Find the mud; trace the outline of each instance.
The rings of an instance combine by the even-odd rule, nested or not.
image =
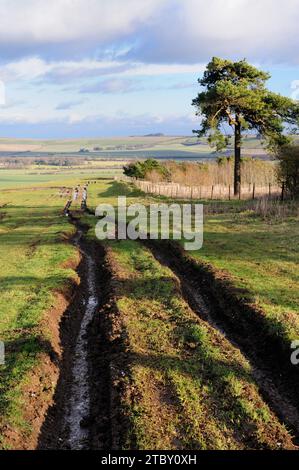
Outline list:
[[[73,242],[79,249],[81,256],[81,261],[77,271],[81,282],[63,316],[60,326],[60,340],[62,351],[62,357],[59,366],[59,378],[54,396],[54,403],[49,410],[42,426],[37,447],[41,449],[76,449],[105,448],[111,443],[109,422],[110,410],[110,399],[109,395],[110,385],[108,369],[110,364],[96,361],[103,346],[104,337],[98,332],[100,311],[105,301],[108,279],[104,266],[105,251],[101,247],[86,243],[84,236],[87,229],[76,219],[72,218],[71,222],[76,225],[77,229]],[[98,408],[102,408],[97,419],[107,417],[104,435],[99,438],[95,438],[94,415]],[[92,406],[97,402],[97,409]],[[99,384],[98,376],[101,381],[101,388]]]
[[[118,279],[109,255],[109,250],[94,241],[86,240],[85,234],[88,229],[70,214],[70,221],[76,225],[77,231],[73,242],[77,246],[82,259],[77,272],[81,281],[70,304],[63,317],[60,328],[60,340],[63,352],[59,367],[60,374],[54,397],[54,404],[49,410],[41,430],[38,449],[118,449],[122,446],[130,426],[122,406],[122,397],[130,391],[130,357],[126,336],[117,307],[115,293],[118,289]],[[222,274],[188,256],[176,243],[168,241],[158,242],[144,241],[145,246],[149,248],[160,263],[169,267],[180,281],[182,294],[194,312],[225,336],[250,362],[255,379],[264,400],[294,437],[293,443],[299,445],[299,392],[298,369],[292,366],[281,342],[268,334],[264,318],[260,311],[248,304]]]
[[[289,429],[294,438],[294,444],[299,445],[299,369],[291,365],[288,353],[278,339],[274,338],[267,334],[262,313],[238,297],[239,292],[224,278],[212,268],[194,260],[184,252],[178,244],[170,241],[161,242],[153,242],[148,240],[143,243],[148,247],[159,262],[171,269],[180,281],[183,295],[195,313],[223,334],[233,345],[239,349],[251,364],[255,379],[263,398],[282,423]]]

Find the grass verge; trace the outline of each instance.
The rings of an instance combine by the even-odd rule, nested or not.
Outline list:
[[[39,421],[42,408],[50,400],[55,384],[51,381],[56,378],[51,375],[51,362],[54,362],[59,350],[59,336],[57,330],[55,339],[53,329],[58,330],[59,318],[66,305],[65,295],[69,292],[73,283],[77,281],[74,269],[79,261],[78,254],[68,241],[74,230],[61,214],[61,201],[54,197],[50,190],[29,190],[24,192],[10,191],[4,195],[7,201],[0,211],[2,215],[0,230],[0,253],[1,271],[0,308],[1,312],[0,325],[0,338],[5,344],[5,364],[0,366],[0,410],[1,448],[33,446],[32,436],[34,423]],[[40,411],[30,410],[36,414],[29,416],[28,410],[33,406],[34,402],[39,402]],[[36,380],[39,370],[42,380]]]

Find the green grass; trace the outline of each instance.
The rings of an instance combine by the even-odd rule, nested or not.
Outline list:
[[[0,204],[9,203],[0,209],[0,260],[1,266],[0,281],[0,340],[4,341],[6,350],[5,365],[0,366],[1,383],[0,388],[0,427],[7,426],[26,434],[30,433],[30,428],[24,417],[24,387],[29,375],[39,364],[43,353],[49,352],[51,337],[44,314],[56,305],[55,291],[62,292],[76,277],[74,270],[66,264],[72,258],[74,267],[78,256],[74,248],[66,241],[74,229],[61,214],[62,200],[52,190],[26,191],[15,191],[11,190],[0,197]],[[1,445],[6,445],[4,440]]]
[[[249,365],[242,355],[217,333],[194,315],[183,299],[176,280],[170,271],[162,266],[138,242],[124,241],[109,244],[122,283],[119,291],[118,306],[128,335],[132,357],[131,378],[138,399],[124,403],[128,410],[132,426],[132,435],[127,437],[127,448],[135,438],[138,448],[209,448],[222,449],[260,447],[277,449],[279,440],[286,447],[290,446],[289,438],[258,394]],[[77,276],[67,260],[77,260],[77,251],[66,241],[74,229],[60,213],[66,199],[59,196],[59,192],[54,186],[72,186],[102,177],[103,173],[74,170],[56,175],[38,174],[31,175],[21,170],[0,170],[0,258],[1,263],[0,322],[0,340],[4,340],[7,346],[6,365],[0,367],[0,427],[7,425],[28,435],[30,431],[29,423],[24,419],[24,385],[49,347],[49,331],[43,319],[55,301],[55,291],[63,289]],[[281,335],[287,341],[298,337],[299,239],[298,218],[289,217],[279,222],[263,220],[241,206],[237,200],[230,203],[214,202],[224,213],[205,216],[204,246],[200,251],[191,254],[196,258],[228,272],[234,284],[247,290],[249,298],[264,309],[272,333]],[[141,202],[147,205],[158,198],[149,197],[124,182],[97,180],[96,184],[89,185],[88,205],[95,208],[101,202],[117,205],[117,195],[126,195],[128,203]],[[97,220],[86,214],[82,219],[94,226]],[[88,236],[94,237],[93,227]],[[0,446],[7,447],[5,439]]]
[[[57,186],[61,185],[72,186],[78,183],[78,181],[86,181],[89,179],[95,179],[103,177],[107,178],[111,178],[122,173],[122,170],[116,169],[112,169],[107,166],[107,169],[79,169],[75,168],[73,169],[61,170],[61,168],[54,168],[49,167],[40,169],[41,168],[27,169],[0,169],[0,191],[5,189],[24,188],[28,188],[44,186]]]
[[[288,348],[292,340],[299,338],[299,224],[298,216],[289,216],[282,219],[264,219],[256,215],[246,202],[238,201],[203,201],[204,204],[216,210],[216,214],[207,213],[204,218],[204,241],[201,250],[189,252],[195,259],[212,264],[216,269],[223,270],[229,274],[233,284],[237,287],[247,291],[247,298],[264,311],[268,324],[269,332],[282,338]],[[148,197],[126,183],[114,182],[103,182],[100,191],[91,195],[90,204],[95,207],[104,195],[108,202],[116,206],[116,198],[118,194],[126,195],[129,203],[138,201],[147,205],[151,202],[171,202],[166,198]]]
[[[190,254],[200,260],[211,264],[220,270],[224,270],[230,274],[234,285],[248,291],[247,296],[251,302],[262,308],[268,321],[269,329],[273,335],[280,335],[288,343],[299,337],[299,234],[299,228],[298,217],[289,217],[280,221],[266,221],[256,216],[251,212],[238,213],[223,214],[206,217],[204,227],[204,242],[201,250]]]
[[[161,266],[145,248],[133,241],[109,242],[119,281],[119,287],[117,291],[118,306],[128,339],[131,365],[131,379],[129,387],[134,390],[133,396],[138,398],[129,399],[124,403],[131,423],[131,434],[127,439],[126,445],[129,449],[133,445],[140,449],[230,449],[255,448],[279,448],[279,440],[285,448],[291,444],[285,430],[279,423],[259,395],[252,376],[251,368],[240,352],[230,345],[220,334],[198,318],[190,309],[183,299],[176,280],[170,270]]]

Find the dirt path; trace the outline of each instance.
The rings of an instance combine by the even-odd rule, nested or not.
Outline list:
[[[107,348],[107,342],[99,312],[105,303],[108,290],[109,277],[104,265],[105,251],[98,245],[94,245],[85,241],[84,236],[87,228],[81,225],[79,221],[71,217],[71,221],[76,225],[77,231],[73,241],[80,251],[81,255],[81,262],[78,269],[80,284],[61,322],[60,336],[63,353],[60,369],[60,377],[55,391],[54,404],[48,412],[40,433],[38,448],[43,449],[101,449],[110,448],[112,438],[110,422],[110,377],[109,362],[104,353]]]
[[[63,353],[60,369],[60,377],[55,391],[54,404],[48,412],[40,433],[38,449],[118,449],[123,427],[119,391],[112,383],[120,383],[118,376],[125,368],[125,355],[121,335],[112,335],[118,320],[115,311],[111,265],[107,265],[107,254],[101,245],[85,239],[87,228],[69,213],[70,221],[76,225],[77,231],[73,241],[82,255],[78,271],[81,282],[61,322],[60,336]],[[246,322],[243,312],[232,309],[232,305],[215,289],[216,284],[197,268],[194,262],[185,258],[183,252],[171,242],[157,242],[143,241],[160,263],[169,267],[179,280],[184,298],[195,313],[226,337],[228,341],[238,348],[251,364],[262,397],[279,419],[293,433],[295,445],[299,443],[299,387],[297,371],[281,359],[281,352],[270,338],[265,338],[262,331],[254,321]],[[230,302],[235,302],[232,294]],[[239,316],[245,319],[239,322]]]
[[[263,398],[281,422],[285,424],[294,437],[294,444],[299,445],[299,385],[297,369],[291,365],[290,361],[284,361],[281,356],[281,352],[274,341],[264,336],[262,331],[254,321],[242,324],[235,312],[230,309],[231,305],[224,303],[220,292],[218,297],[210,286],[210,281],[206,278],[204,273],[198,270],[190,259],[187,263],[182,251],[173,242],[158,242],[144,241],[145,245],[150,249],[157,260],[162,264],[170,268],[179,279],[184,297],[194,312],[225,336],[235,347],[239,348],[242,353],[249,361],[252,367],[255,379]],[[243,312],[239,312],[241,319]]]
[[[83,306],[83,314],[77,338],[76,339],[72,369],[73,380],[71,388],[71,394],[66,421],[66,425],[69,432],[67,441],[71,449],[82,449],[88,442],[89,433],[87,424],[90,416],[90,403],[91,399],[90,394],[88,352],[88,328],[92,320],[99,302],[97,294],[96,281],[95,277],[96,269],[95,261],[91,255],[81,247],[81,253],[85,260],[86,264],[86,284],[87,292],[84,299]],[[79,228],[74,244],[80,248],[80,242],[84,232]]]

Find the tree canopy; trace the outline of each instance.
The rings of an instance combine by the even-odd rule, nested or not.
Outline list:
[[[208,135],[210,144],[216,145],[218,151],[224,148],[230,143],[223,125],[229,125],[234,129],[235,147],[235,194],[239,193],[241,180],[240,166],[242,139],[242,132],[254,131],[267,141],[269,149],[276,150],[280,147],[289,143],[290,139],[285,132],[286,125],[290,133],[298,128],[299,110],[298,102],[268,90],[265,84],[270,77],[268,73],[260,70],[243,60],[235,62],[214,57],[208,65],[202,78],[197,81],[205,90],[199,93],[192,103],[196,108],[196,114],[202,118],[201,129],[194,131],[199,136]]]
[[[147,159],[144,161],[138,161],[135,163],[130,163],[130,164],[123,167],[124,171],[124,174],[127,176],[143,179],[146,177],[146,174],[154,170],[155,170],[162,175],[165,176],[167,175],[167,169],[156,160],[152,159]]]

